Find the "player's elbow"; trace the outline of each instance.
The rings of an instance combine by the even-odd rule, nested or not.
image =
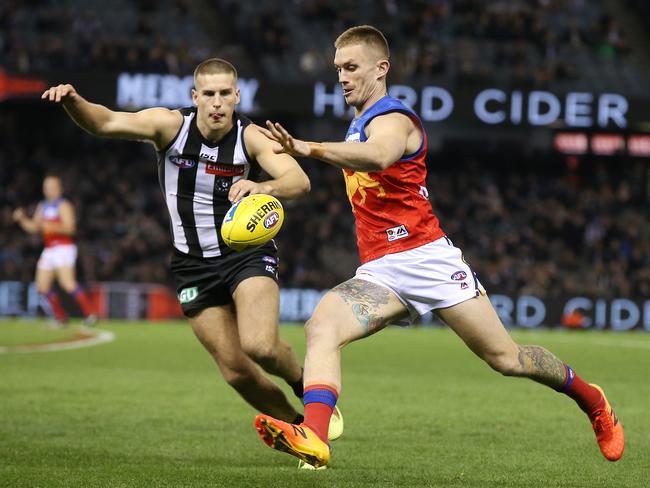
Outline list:
[[[293,190],[290,197],[295,198],[299,197],[311,191],[311,184],[309,179],[307,175],[302,171],[300,171],[300,174],[296,175],[295,182],[293,186]]]
[[[382,171],[386,169],[396,162],[398,158],[393,155],[391,151],[388,151],[381,147],[378,147],[374,158],[371,164],[371,171]]]
[[[395,159],[388,157],[381,154],[371,162],[368,165],[367,171],[378,172],[382,171],[386,169],[392,165],[395,161]]]
[[[311,183],[309,177],[305,174],[303,174],[303,176],[300,187],[300,193],[298,194],[302,195],[310,192],[311,190]]]

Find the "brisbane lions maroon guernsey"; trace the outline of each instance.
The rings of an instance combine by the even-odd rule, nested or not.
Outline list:
[[[427,138],[420,119],[415,112],[399,100],[389,96],[385,96],[374,104],[359,117],[352,120],[346,136],[346,142],[366,142],[365,126],[375,117],[393,112],[404,113],[422,130],[423,137],[422,144],[416,152],[406,155],[385,170],[378,172],[364,172],[343,170],[347,192],[355,218],[358,248],[362,264],[388,254],[400,252],[417,247],[436,240],[444,235],[430,204],[426,187],[426,168]]]

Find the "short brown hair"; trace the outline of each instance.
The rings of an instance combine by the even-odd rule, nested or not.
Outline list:
[[[334,44],[335,48],[338,49],[345,46],[355,44],[366,44],[376,49],[380,55],[386,59],[390,59],[390,53],[388,43],[385,37],[381,31],[374,27],[369,25],[362,25],[349,28],[340,35],[339,35]]]
[[[195,68],[193,77],[195,83],[198,76],[202,74],[213,74],[232,73],[236,81],[238,76],[235,67],[229,62],[220,58],[210,58],[203,61]]]

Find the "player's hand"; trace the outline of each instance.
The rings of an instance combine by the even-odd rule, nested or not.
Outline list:
[[[41,99],[50,101],[56,103],[60,103],[73,98],[77,95],[75,88],[69,84],[59,84],[58,86],[52,87],[48,89],[42,94]]]
[[[301,157],[310,157],[311,149],[307,142],[293,138],[281,124],[266,120],[266,129],[259,126],[259,130],[269,139],[279,144],[280,146],[273,149],[276,154],[286,153],[292,156]]]
[[[258,183],[250,180],[242,179],[232,185],[229,192],[228,199],[233,203],[238,201],[248,195],[263,193],[269,193],[270,189],[268,185],[264,183]]]
[[[22,207],[20,207],[15,209],[12,215],[13,220],[14,222],[18,222],[22,220],[26,217],[26,215]]]

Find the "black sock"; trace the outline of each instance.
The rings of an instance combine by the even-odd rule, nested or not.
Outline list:
[[[294,393],[298,398],[302,399],[304,394],[303,379],[303,370],[301,367],[301,375],[299,379],[295,382],[287,382],[292,389]]]
[[[297,425],[304,423],[304,416],[301,414],[297,414],[296,418],[290,423]]]

